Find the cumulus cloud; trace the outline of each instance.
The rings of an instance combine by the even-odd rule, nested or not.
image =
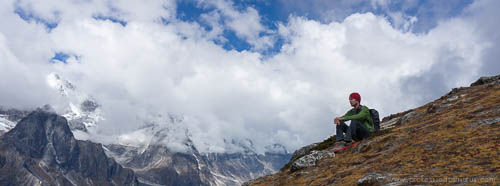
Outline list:
[[[225,39],[219,34],[228,26],[240,37],[252,42],[255,47],[271,45],[273,41],[260,34],[269,30],[261,25],[259,12],[252,8],[239,10],[226,1],[205,2],[219,9],[201,18],[221,29],[207,31],[195,22],[189,23],[175,19],[175,3],[168,1],[153,1],[139,5],[131,4],[127,1],[112,1],[108,4],[83,1],[79,3],[54,5],[23,1],[34,15],[58,21],[58,26],[47,32],[42,23],[28,22],[20,18],[14,11],[13,1],[4,1],[1,13],[12,26],[0,28],[0,77],[11,81],[2,81],[1,104],[14,105],[18,102],[35,105],[55,101],[44,98],[51,96],[43,77],[52,71],[68,79],[99,102],[105,118],[99,125],[99,132],[108,135],[129,133],[129,137],[142,138],[143,134],[134,130],[142,126],[151,113],[160,114],[172,113],[185,117],[181,123],[198,149],[203,152],[237,151],[235,146],[250,146],[261,153],[266,146],[279,143],[291,150],[323,139],[334,133],[333,118],[344,113],[349,107],[347,96],[351,91],[361,92],[363,104],[375,108],[385,115],[416,107],[436,98],[454,87],[467,85],[481,73],[483,65],[496,65],[483,60],[499,49],[484,34],[499,27],[479,29],[473,22],[479,19],[474,16],[464,16],[444,21],[426,34],[416,34],[396,28],[386,18],[369,13],[358,13],[347,16],[344,20],[325,23],[302,17],[291,16],[288,22],[279,24],[279,29],[271,32],[272,37],[284,38],[285,43],[277,55],[265,58],[257,51],[229,51],[214,43],[214,38]],[[49,62],[56,52],[72,54],[66,64]],[[106,19],[94,19],[98,12],[127,21],[125,26]],[[483,18],[482,12],[490,7],[479,4],[470,9],[470,14]],[[13,91],[2,91],[13,86],[32,91],[18,95]],[[222,17],[228,17],[229,21],[221,23]],[[166,143],[178,145],[169,138]],[[52,18],[54,11],[63,12]],[[175,139],[186,140],[176,135]],[[72,11],[88,12],[78,14]],[[126,141],[131,139],[121,136]]]
[[[25,0],[19,0],[17,1],[11,2],[9,6],[13,6],[17,9],[21,9],[32,15],[49,22],[72,21],[79,19],[83,19],[94,16],[107,16],[124,20],[147,21],[156,20],[160,18],[172,18],[175,14],[175,0],[158,0],[152,1],[130,0],[97,1],[88,1],[84,0],[70,1],[47,1]]]
[[[200,6],[206,9],[209,8],[213,8],[214,10],[200,16],[211,26],[212,30],[219,31],[218,33],[222,34],[222,31],[226,29],[234,32],[237,37],[249,43],[255,51],[261,51],[267,49],[273,45],[275,38],[270,36],[273,32],[264,26],[261,22],[261,17],[255,8],[248,7],[240,11],[234,6],[233,2],[225,0],[218,0],[214,1],[199,1]]]
[[[500,45],[499,47],[500,39],[500,33],[497,31],[500,27],[500,23],[492,20],[498,13],[496,10],[496,8],[500,7],[500,2],[496,1],[478,1],[467,8],[463,19],[470,27],[474,28],[477,32],[477,37],[481,37],[481,40],[485,42],[487,46],[485,50],[482,55],[481,61],[481,65],[480,70],[482,75],[498,75],[500,67]]]
[[[50,58],[51,52],[49,45],[50,41],[43,25],[27,23],[13,13],[14,9],[13,3],[5,0],[0,3],[0,14],[2,17],[2,23],[9,26],[0,26],[0,101],[2,106],[10,107],[31,108],[39,107],[51,100],[55,99],[57,95],[52,92],[47,84],[39,80],[45,78],[44,74],[50,71],[47,65],[43,59]]]

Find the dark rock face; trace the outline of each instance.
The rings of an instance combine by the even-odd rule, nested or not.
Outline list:
[[[96,110],[99,106],[99,105],[96,101],[92,100],[86,100],[83,102],[82,103],[80,107],[82,111],[87,112],[92,112]]]
[[[67,155],[75,146],[76,142],[68,126],[65,124],[67,120],[54,114],[50,114],[43,112],[34,112],[19,122],[17,126],[6,134],[4,139],[11,142],[15,146],[17,151],[26,156],[34,158],[42,158],[45,152],[46,147],[49,142],[53,142],[52,146],[55,151],[56,155],[61,163],[64,163],[68,161]]]
[[[33,112],[23,119],[11,130],[0,137],[0,185],[138,185],[138,182],[132,170],[123,168],[112,159],[108,158],[100,144],[96,144],[88,141],[80,141],[75,139],[69,127],[65,118],[52,113],[47,112],[40,110]]]

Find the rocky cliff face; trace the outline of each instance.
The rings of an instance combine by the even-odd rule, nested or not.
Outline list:
[[[300,159],[316,152],[331,152],[335,148],[334,137],[319,143],[298,150],[294,155],[291,162],[278,173],[247,182],[243,185],[406,185],[410,184],[425,185],[431,184],[486,185],[496,185],[500,183],[500,76],[484,77],[475,82],[469,87],[455,88],[451,92],[432,102],[418,108],[392,115],[383,119],[381,126],[383,130],[362,141],[355,147],[340,152],[334,155],[317,158],[309,165],[294,169],[292,165]]]
[[[240,185],[245,181],[276,172],[280,168],[290,159],[290,154],[286,153],[268,153],[264,154],[248,153],[218,153],[200,154],[189,141],[185,144],[191,148],[188,152],[175,152],[163,145],[153,144],[144,149],[128,146],[113,144],[105,145],[107,152],[111,157],[115,157],[119,163],[126,167],[131,168],[137,175],[141,183],[153,185],[183,185],[187,186],[196,185]]]
[[[106,146],[111,156],[116,157],[121,164],[134,170],[134,172],[138,175],[140,182],[153,185],[210,185],[210,180],[213,180],[207,168],[201,169],[198,160],[198,155],[178,152],[174,152],[162,145],[151,145],[142,151],[138,148],[112,144]]]
[[[137,179],[132,170],[124,168],[112,159],[108,158],[100,144],[96,144],[88,141],[81,141],[75,139],[69,127],[65,118],[42,110],[38,110],[33,112],[20,121],[15,127],[0,137],[0,185],[138,185]]]

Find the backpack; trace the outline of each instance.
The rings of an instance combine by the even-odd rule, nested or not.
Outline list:
[[[380,129],[380,120],[378,111],[374,109],[369,109],[370,115],[372,119],[374,126],[374,130],[375,128],[374,132],[378,132]]]

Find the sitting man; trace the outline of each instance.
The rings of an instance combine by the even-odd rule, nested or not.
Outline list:
[[[336,142],[344,141],[346,143],[350,143],[354,140],[359,141],[369,136],[374,129],[372,120],[370,114],[369,108],[365,106],[360,105],[361,97],[358,93],[351,93],[349,97],[350,105],[355,108],[348,111],[344,116],[335,118],[333,122],[337,125],[336,130]],[[343,122],[347,120],[351,120],[350,126],[348,126]]]

